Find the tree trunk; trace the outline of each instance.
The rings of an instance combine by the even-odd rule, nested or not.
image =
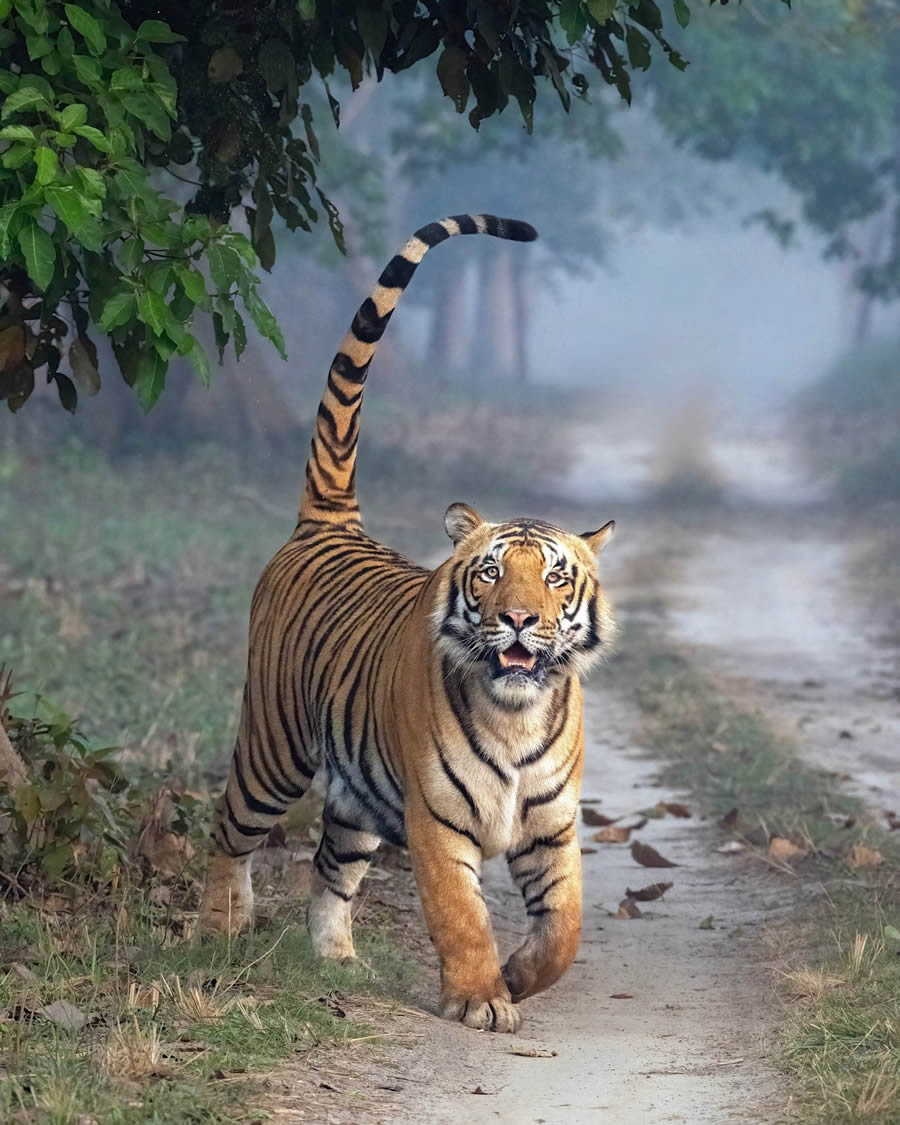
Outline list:
[[[519,383],[530,383],[530,369],[528,349],[528,319],[527,312],[528,290],[527,284],[529,270],[525,263],[512,270],[512,279],[514,310],[514,342],[516,354],[516,378]]]
[[[511,379],[515,376],[517,358],[515,301],[513,274],[513,257],[509,246],[502,243],[487,256],[482,256],[478,266],[478,280],[475,330],[473,335],[469,366],[473,372],[485,372],[502,379]]]

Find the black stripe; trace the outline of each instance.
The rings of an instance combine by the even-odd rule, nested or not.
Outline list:
[[[461,234],[478,234],[478,228],[474,218],[469,214],[451,216],[452,220],[456,222],[459,227]]]
[[[338,352],[332,362],[331,369],[340,377],[351,383],[360,385],[365,383],[371,360],[359,366],[355,365],[346,353]]]
[[[371,298],[366,298],[355,315],[351,325],[351,330],[356,338],[365,344],[375,344],[381,339],[394,310],[386,313],[383,317],[379,316],[377,309]]]
[[[356,851],[338,852],[334,851],[333,856],[334,860],[339,864],[348,864],[363,861],[370,862],[376,851]]]
[[[507,853],[507,861],[510,865],[519,859],[531,854],[539,847],[559,848],[565,846],[569,843],[569,839],[560,839],[565,833],[572,829],[575,823],[575,816],[569,822],[552,835],[534,838],[529,845],[512,854]]]
[[[450,237],[448,231],[438,222],[432,222],[416,231],[414,236],[425,243],[430,249]]]
[[[480,812],[473,798],[464,783],[453,770],[444,755],[441,745],[435,737],[435,743],[440,763],[445,774],[469,806],[471,812],[476,820],[481,821]]]
[[[541,902],[550,890],[568,878],[568,874],[563,874],[552,880],[539,892],[525,901],[526,911],[530,910],[531,907]]]
[[[440,815],[433,809],[423,791],[422,798],[429,812],[434,819],[443,826],[468,839],[476,846],[480,848],[480,842],[473,833],[468,830],[457,825],[450,820]]]
[[[521,820],[525,821],[531,809],[550,803],[558,797],[568,783],[578,763],[579,756],[577,752],[565,776],[553,789],[543,794],[526,798],[522,805]]]
[[[391,260],[378,279],[379,284],[386,288],[396,288],[405,289],[416,271],[418,264],[405,258],[402,254],[398,254]]]

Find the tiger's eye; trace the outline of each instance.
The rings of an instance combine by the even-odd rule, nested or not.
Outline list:
[[[480,576],[483,580],[492,582],[498,580],[500,573],[498,567],[491,565],[486,567],[481,571]]]

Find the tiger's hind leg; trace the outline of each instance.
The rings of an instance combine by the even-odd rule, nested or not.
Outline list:
[[[252,721],[250,694],[245,690],[239,733],[225,791],[217,803],[211,837],[212,841],[199,917],[199,929],[234,934],[251,925],[253,914],[253,895],[251,881],[252,854],[290,804],[302,797],[312,781],[316,764],[311,755],[297,746],[286,731],[270,727],[264,718],[260,727]]]
[[[343,817],[326,802],[323,818],[323,833],[315,858],[308,918],[308,925],[314,950],[322,958],[347,960],[356,957],[352,934],[351,903],[381,842],[380,837],[357,827],[351,820]]]

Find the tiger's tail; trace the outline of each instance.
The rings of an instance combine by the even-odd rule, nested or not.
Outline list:
[[[370,295],[359,308],[331,366],[325,391],[319,406],[298,519],[346,523],[360,519],[355,487],[355,467],[362,399],[368,368],[397,303],[427,251],[446,239],[459,234],[485,234],[505,239],[525,242],[534,240],[538,233],[525,222],[486,215],[465,215],[449,217],[429,224],[418,230],[386,267]]]

